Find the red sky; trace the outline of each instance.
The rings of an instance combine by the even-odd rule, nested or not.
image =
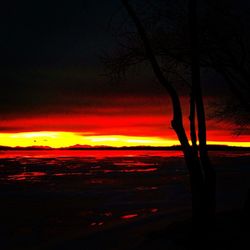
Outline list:
[[[142,97],[110,97],[107,99],[96,100],[98,105],[95,106],[94,99],[89,107],[70,106],[66,108],[62,106],[59,113],[58,110],[47,112],[39,112],[36,114],[35,110],[29,113],[5,115],[5,119],[1,121],[1,129],[2,133],[32,132],[44,131],[71,132],[79,134],[83,136],[103,136],[114,137],[114,135],[142,138],[160,138],[166,140],[176,140],[176,136],[170,125],[172,115],[171,108],[167,95],[158,95],[160,96]],[[243,142],[242,146],[250,141],[250,135],[246,134],[240,136],[236,136],[232,133],[236,126],[229,119],[223,122],[213,119],[207,119],[208,137],[208,141],[213,142],[220,142],[223,144],[230,142]],[[182,98],[183,109],[184,113],[184,123],[188,133],[188,128],[189,124],[188,117],[187,98]],[[206,108],[214,98],[206,98]],[[0,138],[0,144],[4,144]],[[100,144],[104,143],[101,140]]]
[[[23,144],[26,137],[34,140],[26,143],[40,143],[38,131],[55,132],[70,132],[85,136],[108,136],[112,139],[125,138],[116,136],[127,136],[140,143],[140,138],[154,138],[164,140],[176,140],[176,136],[170,126],[171,116],[171,107],[165,89],[160,86],[152,72],[151,68],[144,65],[133,68],[122,81],[111,81],[110,77],[105,77],[105,67],[99,57],[103,55],[115,53],[119,47],[114,32],[113,27],[109,28],[112,16],[114,27],[120,27],[128,17],[117,10],[121,10],[120,1],[76,1],[72,4],[60,2],[60,6],[54,1],[33,1],[4,1],[2,15],[3,21],[1,53],[0,61],[1,67],[0,79],[1,83],[0,114],[0,145],[6,144],[7,138],[18,138],[11,143],[17,146]],[[209,141],[218,141],[222,143],[239,141],[249,143],[250,139],[249,127],[240,138],[233,135],[233,131],[236,127],[232,119],[225,117],[223,122],[213,119],[207,119]],[[202,71],[202,84],[204,91],[207,114],[209,118],[211,114],[211,108],[218,99],[226,98],[228,94],[221,78],[213,72]],[[188,127],[188,113],[187,96],[190,92],[183,83],[173,82],[174,87],[179,90],[184,108],[185,126]],[[76,137],[71,135],[71,143],[77,143]],[[19,132],[36,133],[19,136]],[[46,143],[47,138],[43,138],[42,142]],[[55,135],[48,134],[50,139]]]

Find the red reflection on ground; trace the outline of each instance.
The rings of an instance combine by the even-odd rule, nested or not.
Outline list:
[[[121,219],[127,220],[125,219],[130,219],[134,218],[138,216],[138,214],[127,214],[129,215],[125,215],[121,216]]]
[[[150,210],[153,214],[154,213],[158,212],[158,209],[156,208],[154,208]]]
[[[183,153],[180,151],[155,150],[97,150],[60,150],[54,149],[56,150],[0,150],[0,159],[5,158],[17,158],[15,157],[22,158],[47,158],[70,157],[93,157],[96,159],[101,159],[109,157],[146,157],[150,156],[173,157],[182,157]]]
[[[131,161],[127,161],[123,160],[123,162],[119,162],[114,164],[117,166],[121,166],[132,167],[137,166],[142,167],[146,166],[144,167],[150,166],[154,166],[154,164],[150,163],[139,162]]]
[[[47,174],[43,172],[24,172],[16,175],[12,175],[8,176],[8,179],[11,180],[23,180],[39,177],[45,176]]]
[[[56,173],[58,174],[54,174],[54,176],[68,176],[71,175],[69,176],[78,175],[82,175],[82,173]]]
[[[148,168],[146,169],[130,169],[122,170],[121,172],[129,173],[132,172],[150,172],[157,171],[157,168]]]

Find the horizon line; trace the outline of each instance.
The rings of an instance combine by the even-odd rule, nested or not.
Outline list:
[[[181,150],[181,146],[179,143],[178,145],[162,146],[141,145],[135,146],[118,146],[100,145],[96,146],[75,144],[75,145],[64,147],[55,147],[38,145],[24,146],[10,146],[0,145],[0,150],[10,149],[10,150],[20,149],[24,149],[45,150],[92,150],[96,149],[100,150],[115,149],[176,149]],[[239,148],[246,149],[250,148],[249,146],[238,146],[222,144],[207,144],[208,148]]]
[[[94,147],[166,147],[177,146],[181,144],[176,138],[168,137],[144,136],[115,135],[87,135],[83,132],[71,132],[49,131],[39,131],[37,132],[30,132],[8,133],[0,133],[0,145],[10,147],[47,147],[56,148],[73,147],[77,145],[83,146]],[[229,140],[232,138],[226,138],[225,136],[224,140],[216,140],[216,138],[212,138],[206,141],[208,145],[214,145],[246,147],[250,147],[250,143],[249,140],[241,141]]]

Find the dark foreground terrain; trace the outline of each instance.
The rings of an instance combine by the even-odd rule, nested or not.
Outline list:
[[[250,152],[212,152],[211,156],[218,175],[218,211],[216,228],[206,238],[202,232],[195,233],[195,240],[191,233],[190,214],[190,198],[187,172],[180,152],[144,151],[121,151],[117,152],[109,151],[91,151],[49,152],[44,151],[28,152],[1,152],[0,167],[0,195],[1,203],[0,226],[0,249],[82,249],[87,250],[98,249],[189,249],[195,246],[205,249],[248,249],[240,246],[248,243],[250,223],[247,209],[244,210],[247,192],[250,186]]]

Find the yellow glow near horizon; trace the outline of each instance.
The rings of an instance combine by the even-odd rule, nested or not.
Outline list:
[[[169,140],[156,137],[138,137],[134,136],[112,135],[101,136],[95,135],[84,135],[80,133],[66,132],[40,131],[42,132],[33,132],[11,133],[0,133],[0,145],[13,147],[18,146],[24,147],[31,146],[49,146],[55,148],[72,146],[77,144],[84,145],[97,146],[101,146],[101,145],[118,147],[125,146],[139,146],[143,145],[152,146],[170,146],[174,144],[178,144],[178,141],[174,140]]]
[[[65,132],[45,131],[41,131],[39,132],[33,132],[11,133],[0,133],[0,145],[14,147],[19,146],[23,147],[32,146],[49,146],[55,148],[65,147],[72,146],[78,144],[82,145],[99,146],[103,145],[108,146],[120,147],[125,146],[166,146],[179,145],[178,140],[156,137],[127,136],[121,135],[108,135],[104,136],[94,135],[85,135],[82,133]],[[209,141],[208,144],[221,145],[235,146],[250,147],[250,142],[241,142],[219,141]]]

